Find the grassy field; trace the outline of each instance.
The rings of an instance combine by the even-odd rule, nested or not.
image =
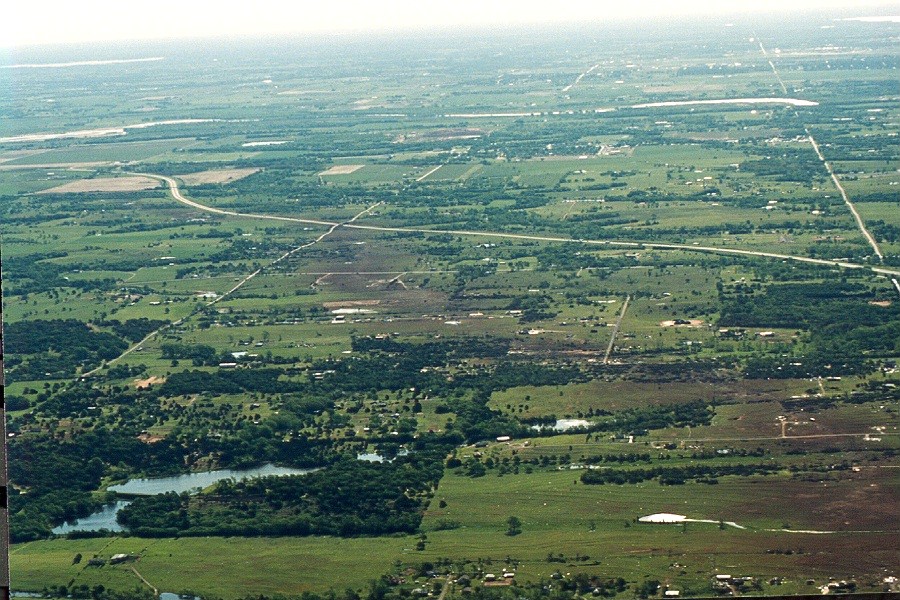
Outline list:
[[[14,332],[6,364],[13,485],[12,523],[18,539],[11,556],[14,590],[38,592],[47,586],[147,587],[209,598],[354,590],[366,598],[371,582],[385,575],[406,579],[386,600],[435,584],[417,572],[486,574],[515,569],[518,597],[532,598],[542,581],[566,586],[579,574],[627,580],[629,598],[649,579],[690,595],[710,595],[715,574],[754,577],[762,594],[816,593],[830,578],[852,580],[861,591],[881,590],[900,562],[896,545],[898,414],[898,234],[895,54],[890,30],[823,14],[788,23],[693,21],[648,34],[617,27],[536,33],[391,38],[391,44],[273,40],[270,48],[211,43],[200,50],[173,45],[163,61],[96,69],[18,70],[0,104],[10,136],[126,126],[123,135],[0,142],[0,220],[5,328]],[[52,538],[63,472],[42,479],[26,468],[33,464],[71,465],[74,444],[94,432],[113,442],[92,464],[103,473],[68,494],[100,494],[111,479],[315,458],[323,469],[358,453],[420,452],[435,440],[454,440],[417,534],[379,537],[164,537]],[[166,188],[113,192],[39,193],[59,185],[135,174],[174,176],[195,207],[175,201]],[[878,261],[809,140],[813,135],[885,256]],[[793,107],[777,102],[637,107],[649,103],[785,96],[817,103]],[[650,526],[636,519],[660,511],[708,522]],[[565,418],[586,420],[584,431],[539,431],[530,426]],[[636,483],[587,485],[582,475],[642,475]],[[119,553],[139,554],[137,561],[94,567],[87,560]],[[318,454],[286,456],[287,442],[323,450]],[[521,520],[521,534],[506,535],[510,516]],[[450,585],[447,599],[464,597],[462,586]],[[58,329],[72,338],[43,339]]]

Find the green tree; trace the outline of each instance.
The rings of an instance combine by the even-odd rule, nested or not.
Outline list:
[[[510,536],[514,536],[518,535],[522,532],[521,528],[522,524],[521,520],[515,516],[510,516],[507,520],[507,528],[506,535]]]

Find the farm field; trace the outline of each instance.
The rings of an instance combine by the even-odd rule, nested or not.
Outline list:
[[[0,99],[0,221],[13,591],[50,597],[143,598],[170,592],[207,600],[239,598],[325,600],[640,598],[898,592],[900,473],[900,205],[896,23],[859,22],[825,10],[779,22],[761,19],[585,25],[514,31],[322,40],[147,42],[152,61],[0,70],[8,95]],[[119,491],[126,480],[213,476],[205,484],[152,495]],[[0,64],[61,63],[63,46],[0,54]]]

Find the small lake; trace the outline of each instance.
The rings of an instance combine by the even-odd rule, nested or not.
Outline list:
[[[117,532],[124,531],[124,528],[116,522],[116,515],[118,511],[132,502],[122,500],[105,506],[100,510],[86,517],[70,522],[65,523],[52,529],[53,534],[63,535],[75,531],[98,531],[102,529]]]
[[[572,429],[589,427],[591,424],[589,421],[581,419],[559,419],[552,425],[536,425],[532,426],[532,429],[543,430],[566,431]]]
[[[147,496],[172,492],[181,493],[203,489],[223,480],[232,479],[241,480],[267,476],[281,476],[306,474],[316,469],[298,469],[282,467],[269,464],[260,467],[244,470],[237,470],[227,469],[186,474],[169,477],[133,479],[123,484],[110,486],[107,490],[122,494]]]
[[[168,477],[134,479],[122,484],[108,487],[109,491],[138,496],[147,496],[165,493],[172,491],[177,493],[198,491],[220,481],[228,479],[240,480],[270,476],[304,475],[317,469],[300,469],[281,467],[270,464],[260,467],[243,470],[226,469],[194,473]],[[98,531],[104,529],[116,532],[125,530],[116,521],[116,513],[132,502],[125,500],[119,500],[84,518],[58,526],[51,531],[55,534],[61,535],[76,531]]]

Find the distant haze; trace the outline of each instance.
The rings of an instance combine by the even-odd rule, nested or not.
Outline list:
[[[289,2],[285,0],[132,0],[52,0],[48,2],[18,1],[7,4],[0,28],[0,46],[149,39],[298,33],[303,32],[346,32],[370,30],[480,26],[503,26],[555,22],[582,22],[688,15],[738,16],[742,13],[751,13],[842,9],[857,13],[851,16],[875,16],[900,13],[897,2],[849,0],[632,0],[626,3],[607,0],[575,0],[557,3],[531,0],[456,0],[452,2],[432,2],[420,0],[333,0],[329,2]]]

